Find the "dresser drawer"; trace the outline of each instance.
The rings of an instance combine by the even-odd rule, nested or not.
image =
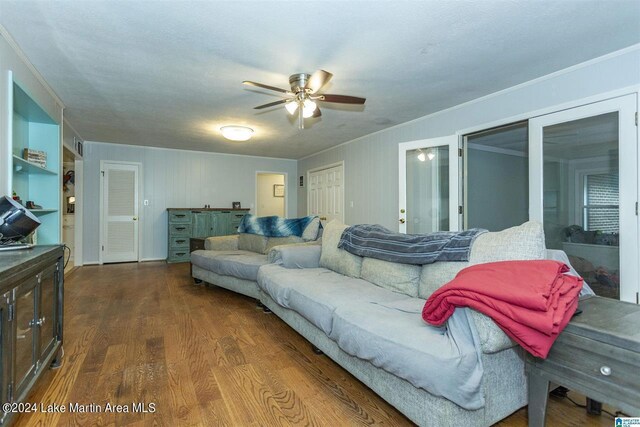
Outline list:
[[[192,215],[190,211],[170,211],[169,214],[169,222],[172,223],[190,223],[191,221],[191,215]]]
[[[181,248],[185,248],[189,247],[189,237],[187,236],[175,236],[170,238],[170,248],[174,248],[176,249]]]
[[[168,261],[171,262],[186,262],[190,261],[190,254],[188,246],[187,248],[181,249],[170,249],[169,252],[169,257]]]
[[[630,404],[637,404],[640,399],[640,392],[637,387],[640,382],[640,354],[629,350],[570,333],[562,333],[555,342],[546,360],[536,360],[535,365],[546,371],[569,377],[574,381],[611,396],[616,396],[620,399]]]
[[[191,233],[191,225],[189,224],[169,224],[169,233],[170,237],[182,236],[186,236],[189,237]]]

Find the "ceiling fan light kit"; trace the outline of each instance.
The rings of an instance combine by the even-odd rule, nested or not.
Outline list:
[[[246,141],[250,139],[253,135],[254,131],[253,129],[245,126],[230,125],[219,128],[222,134],[226,139],[234,141]]]
[[[289,79],[291,90],[287,90],[251,81],[244,81],[243,84],[257,87],[278,92],[285,94],[288,98],[255,107],[253,109],[261,109],[283,104],[288,112],[292,115],[298,112],[298,119],[299,129],[304,129],[304,119],[309,118],[316,118],[321,116],[321,111],[316,102],[327,102],[353,104],[364,104],[367,99],[357,97],[341,95],[320,94],[316,93],[325,85],[329,82],[333,75],[326,71],[322,70],[318,70],[312,74],[300,73],[291,75]]]

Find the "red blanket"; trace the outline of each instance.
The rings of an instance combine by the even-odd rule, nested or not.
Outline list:
[[[578,298],[583,282],[582,278],[564,275],[570,269],[562,262],[547,260],[509,261],[480,264],[466,268],[458,273],[455,279],[439,289],[428,299],[423,309],[422,316],[425,321],[436,326],[442,325],[457,307],[470,307],[492,318],[505,333],[536,357],[545,358],[560,331],[564,329],[577,308]]]

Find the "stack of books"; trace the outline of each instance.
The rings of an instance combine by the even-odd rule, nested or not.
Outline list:
[[[23,151],[23,158],[29,162],[37,165],[43,168],[46,168],[47,153],[45,151],[35,150],[25,148]]]

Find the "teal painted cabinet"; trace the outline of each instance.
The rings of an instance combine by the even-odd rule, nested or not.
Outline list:
[[[235,234],[242,218],[248,211],[248,209],[232,210],[234,209],[198,209],[168,208],[168,251],[167,262],[187,262],[190,260],[189,243],[189,239],[193,237],[206,238],[206,237],[228,235]]]

